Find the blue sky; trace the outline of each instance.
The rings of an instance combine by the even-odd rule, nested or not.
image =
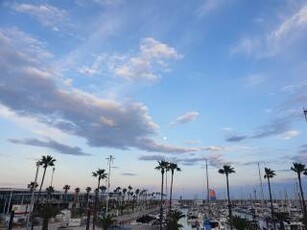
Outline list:
[[[183,170],[175,177],[176,195],[204,197],[205,189],[204,163],[208,159],[211,185],[221,194],[224,190],[224,177],[216,172],[224,164],[231,164],[237,171],[231,178],[231,184],[239,188],[257,187],[259,183],[257,163],[275,170],[277,175],[274,179],[276,184],[294,183],[295,175],[289,169],[293,161],[307,163],[306,127],[302,108],[307,106],[306,54],[307,16],[307,2],[298,0],[245,1],[241,0],[148,1],[105,0],[35,1],[0,1],[0,117],[1,131],[0,170],[2,187],[24,187],[33,179],[35,171],[35,161],[43,155],[50,154],[57,158],[54,184],[59,190],[66,184],[77,187],[95,186],[96,182],[90,173],[98,168],[107,168],[106,157],[110,154],[115,156],[112,173],[112,186],[130,186],[159,191],[160,175],[154,168],[160,158],[177,162]],[[50,177],[51,169],[46,176]]]

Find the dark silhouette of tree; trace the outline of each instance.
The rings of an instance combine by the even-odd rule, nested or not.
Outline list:
[[[95,192],[96,192],[95,197],[95,203],[93,217],[93,225],[92,229],[95,230],[96,221],[97,211],[98,199],[98,195],[100,187],[101,180],[102,180],[107,178],[107,174],[105,170],[106,169],[101,169],[97,168],[99,169],[94,172],[92,172],[92,176],[97,178],[98,180],[97,188]]]
[[[65,203],[67,203],[67,197],[68,189],[69,191],[71,186],[66,184],[66,185],[63,186],[63,188],[65,196]]]
[[[44,169],[42,178],[38,194],[38,199],[39,199],[41,192],[45,177],[46,171],[49,166],[54,166],[54,162],[57,160],[55,159],[50,155],[46,155],[48,156],[42,156],[41,161],[40,159],[39,163]]]
[[[52,186],[50,186],[46,188],[47,196],[48,194],[48,199],[50,200],[54,191],[54,187]]]
[[[248,220],[237,215],[233,216],[232,220],[232,224],[235,229],[240,230],[244,230],[251,229],[251,225],[249,221]]]
[[[289,168],[297,174],[297,176],[299,183],[300,192],[302,203],[302,208],[303,208],[302,212],[305,217],[306,214],[306,206],[304,198],[304,194],[302,186],[301,178],[301,174],[305,172],[306,171],[306,167],[305,164],[298,163],[294,162],[293,165],[293,167]]]
[[[169,211],[171,211],[172,207],[172,202],[173,186],[173,182],[174,172],[177,171],[181,171],[181,170],[176,163],[169,163],[169,166],[168,167],[171,172],[171,179],[170,192],[170,196]]]
[[[274,214],[275,218],[279,221],[280,228],[278,229],[282,230],[285,230],[284,222],[290,221],[289,220],[289,214],[286,212],[275,212]]]
[[[28,189],[30,189],[30,193],[31,192],[37,188],[38,186],[39,185],[35,182],[30,182],[27,186]]]
[[[183,225],[179,223],[179,220],[184,217],[183,213],[181,211],[177,210],[171,210],[169,214],[169,217],[167,223],[167,227],[166,225],[167,230],[178,230],[184,227],[183,226]]]
[[[87,197],[86,202],[86,206],[88,209],[89,199],[89,195],[92,189],[91,187],[86,187],[86,189],[85,189]]]
[[[227,192],[228,207],[229,215],[230,226],[232,230],[232,210],[230,198],[229,187],[229,174],[235,173],[234,168],[229,165],[224,165],[222,169],[219,169],[218,173],[219,172],[221,174],[225,174],[226,178]]]
[[[162,161],[158,161],[158,166],[154,168],[162,173],[161,174],[162,177],[161,182],[161,191],[160,208],[160,230],[162,230],[163,216],[163,193],[164,179],[164,175],[166,170],[167,170],[169,163],[167,161],[161,160]]]
[[[276,175],[275,172],[275,171],[265,167],[265,173],[264,178],[267,179],[269,192],[271,208],[271,213],[273,224],[273,226],[274,230],[276,230],[275,218],[274,213],[273,202],[271,188],[270,179],[274,177]]]

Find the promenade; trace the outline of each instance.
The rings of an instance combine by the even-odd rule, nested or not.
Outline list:
[[[145,210],[136,210],[138,211],[132,213],[119,216],[114,218],[116,221],[116,226],[118,226],[124,229],[135,230],[153,230],[157,229],[157,226],[153,226],[145,224],[138,223],[137,224],[136,219],[144,215],[153,214],[157,214],[159,210],[159,207],[149,209]],[[65,230],[66,229],[81,230],[85,230],[85,223],[80,226],[64,228],[61,228],[62,225],[63,227],[63,223],[59,222],[53,222],[48,224],[48,230],[56,230],[61,229]],[[43,226],[39,225],[34,227],[34,230],[41,230],[42,227]],[[26,227],[13,227],[13,229],[26,230]],[[97,226],[96,226],[95,230],[103,230],[103,229]],[[92,222],[90,225],[90,230],[92,229]]]

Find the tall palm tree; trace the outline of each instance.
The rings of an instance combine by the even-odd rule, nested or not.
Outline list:
[[[177,171],[181,171],[181,170],[176,163],[169,163],[169,166],[168,167],[171,172],[171,178],[170,193],[170,197],[169,212],[171,211],[172,205],[172,200],[173,186],[173,182],[174,172]]]
[[[164,180],[164,176],[165,172],[168,167],[169,163],[167,161],[161,160],[162,161],[158,161],[158,166],[155,167],[155,169],[160,171],[161,173],[162,178],[161,183],[161,191],[160,208],[160,230],[162,230],[163,216],[163,192]]]
[[[65,201],[67,204],[67,197],[68,189],[69,191],[71,186],[67,184],[63,186],[63,188],[65,196]]]
[[[130,184],[127,189],[128,189],[127,193],[128,197],[128,202],[129,202],[131,194],[132,194],[132,192],[133,188]]]
[[[43,166],[44,170],[40,186],[38,194],[38,199],[39,199],[41,192],[44,181],[47,168],[47,167],[52,166],[54,166],[54,162],[57,160],[55,159],[50,155],[45,155],[47,156],[42,156],[41,160],[39,162],[40,165]]]
[[[234,168],[229,165],[223,165],[223,168],[218,171],[221,174],[225,174],[226,178],[227,192],[228,206],[229,216],[230,226],[232,230],[232,211],[230,199],[229,188],[229,174],[235,173],[235,172]]]
[[[123,202],[125,199],[126,194],[127,192],[127,188],[123,188],[122,190],[123,196]]]
[[[89,199],[89,193],[91,192],[92,188],[90,187],[86,187],[85,192],[86,190],[87,197],[86,206],[88,209]]]
[[[272,178],[276,175],[274,170],[269,169],[271,168],[266,168],[265,166],[265,173],[264,178],[267,179],[269,192],[271,207],[271,213],[272,217],[273,225],[274,230],[276,230],[275,220],[273,204],[272,195],[271,189],[270,178]]]
[[[99,168],[94,172],[92,172],[92,176],[97,178],[98,179],[98,183],[97,187],[99,190],[101,181],[102,180],[107,178],[107,174],[105,169],[99,169]]]
[[[75,195],[74,199],[75,198],[74,203],[75,207],[78,202],[79,204],[79,197],[80,189],[81,188],[77,187],[75,189]]]
[[[91,229],[95,230],[96,220],[97,211],[98,195],[100,187],[101,180],[102,180],[107,178],[107,174],[105,169],[101,169],[99,168],[94,172],[92,172],[92,176],[97,178],[98,180],[98,181],[95,197],[95,203],[93,217],[93,228]]]
[[[301,174],[305,172],[306,171],[306,167],[305,164],[298,163],[294,162],[293,167],[289,168],[296,173],[298,178],[299,184],[300,192],[303,208],[302,212],[305,217],[306,214],[306,206],[304,198],[304,194],[301,181]]]

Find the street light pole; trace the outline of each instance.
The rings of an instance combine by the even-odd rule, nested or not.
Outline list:
[[[111,165],[113,161],[115,158],[111,155],[107,158],[106,158],[108,161],[108,170],[107,185],[107,195],[106,208],[106,212],[105,216],[109,215],[108,214],[109,198],[110,185],[111,171]]]
[[[26,223],[27,230],[29,229],[29,222],[32,212],[34,208],[34,201],[35,185],[37,184],[37,180],[40,164],[40,163],[38,160],[36,163],[36,170],[34,182],[34,185],[32,189],[31,200],[30,208],[29,209],[29,214],[27,218],[27,225]]]
[[[53,169],[51,179],[51,186],[50,184],[51,188],[53,185],[53,181],[55,169],[53,166]]]

